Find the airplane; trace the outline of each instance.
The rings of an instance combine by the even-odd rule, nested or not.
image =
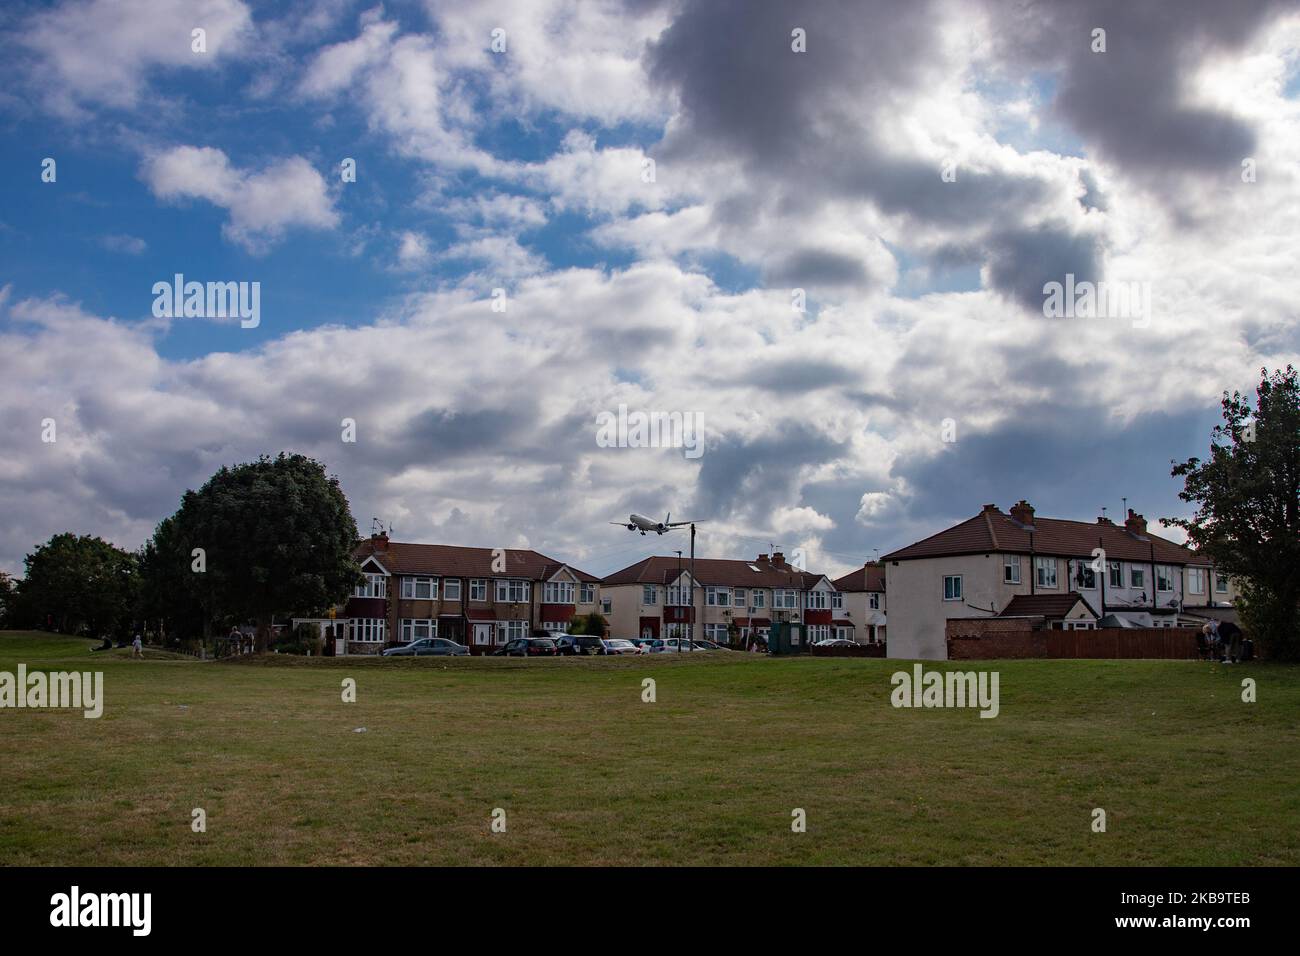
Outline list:
[[[661,536],[668,531],[678,527],[686,526],[698,522],[682,521],[674,523],[670,521],[671,513],[669,512],[661,523],[634,513],[630,515],[627,521],[611,521],[610,524],[624,526],[631,531],[639,531],[643,536],[649,531],[654,531]]]

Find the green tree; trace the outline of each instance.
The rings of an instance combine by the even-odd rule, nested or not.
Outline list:
[[[26,574],[18,589],[19,618],[27,625],[67,633],[88,632],[92,637],[126,636],[132,622],[139,578],[137,557],[97,537],[75,535],[65,532],[54,536],[25,558]]]
[[[1289,364],[1284,372],[1262,369],[1255,406],[1238,392],[1222,394],[1223,423],[1213,428],[1209,461],[1192,458],[1173,467],[1172,474],[1185,480],[1180,499],[1198,506],[1191,519],[1167,519],[1186,530],[1190,543],[1211,558],[1218,570],[1233,576],[1242,595],[1241,612],[1243,622],[1257,642],[1275,658],[1300,657],[1300,469],[1300,387],[1295,369]]]
[[[0,571],[0,628],[9,627],[13,616],[16,591],[14,581],[8,573]]]
[[[145,562],[157,574],[147,591],[174,586],[178,573],[185,598],[181,608],[201,608],[208,617],[257,621],[260,647],[265,648],[271,617],[303,609],[324,608],[343,601],[361,576],[352,554],[357,541],[357,528],[337,479],[327,475],[322,464],[304,456],[281,454],[274,459],[264,456],[254,462],[220,469],[200,490],[186,492],[170,526],[164,521],[153,541],[159,559]]]
[[[140,552],[141,579],[137,615],[142,620],[159,624],[163,634],[177,641],[204,636],[209,617],[209,609],[204,606],[193,583],[192,556],[180,538],[177,520],[173,515],[159,523],[152,537]]]

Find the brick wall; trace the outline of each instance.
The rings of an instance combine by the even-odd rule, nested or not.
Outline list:
[[[1035,629],[1033,618],[989,619],[948,620],[946,628],[948,658],[956,660],[975,659],[1038,658],[1069,659],[1089,658],[1122,659],[1195,659],[1198,655],[1195,628],[1108,628],[1077,631]]]

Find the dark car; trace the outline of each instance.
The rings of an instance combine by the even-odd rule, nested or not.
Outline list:
[[[444,638],[423,638],[402,646],[387,648],[382,652],[383,656],[469,656],[469,648]]]
[[[559,654],[567,656],[582,655],[598,655],[607,653],[603,641],[600,637],[585,635],[564,635],[557,640],[557,650]]]
[[[509,642],[497,653],[506,656],[532,657],[537,656],[557,656],[557,650],[555,641],[548,638],[521,638]]]

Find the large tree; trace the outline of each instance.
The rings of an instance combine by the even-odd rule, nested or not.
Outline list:
[[[1273,658],[1300,657],[1300,503],[1300,387],[1295,369],[1290,365],[1283,371],[1262,370],[1254,406],[1238,392],[1222,395],[1222,423],[1213,429],[1209,461],[1194,458],[1173,467],[1172,474],[1185,480],[1180,499],[1198,506],[1191,519],[1169,519],[1187,531],[1189,542],[1210,557],[1218,569],[1234,577],[1242,594],[1241,613],[1246,627]]]
[[[126,636],[132,623],[139,577],[137,557],[97,537],[78,536],[65,532],[54,536],[25,558],[26,574],[18,589],[18,618],[22,623],[65,633],[76,633],[84,629],[92,636]]]
[[[186,491],[176,515],[161,524],[152,544],[157,552],[145,561],[161,571],[153,581],[169,588],[179,578],[188,607],[202,607],[208,616],[257,621],[263,648],[271,616],[303,609],[323,609],[344,600],[360,575],[352,554],[357,541],[357,528],[337,479],[327,475],[321,464],[305,456],[280,454],[230,468],[222,467],[199,491]]]
[[[16,588],[13,580],[8,573],[0,571],[0,628],[11,626]]]

